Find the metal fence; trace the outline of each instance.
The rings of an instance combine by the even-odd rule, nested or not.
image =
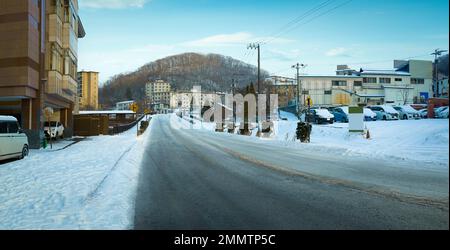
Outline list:
[[[132,128],[138,124],[145,116],[146,115],[142,115],[135,121],[131,123],[123,125],[116,125],[109,128],[109,134],[112,135],[119,134],[124,132]]]

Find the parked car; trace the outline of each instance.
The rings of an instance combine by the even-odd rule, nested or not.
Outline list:
[[[427,119],[428,117],[428,109],[426,108],[424,109],[422,109],[418,111],[421,118],[423,119]]]
[[[336,108],[331,108],[330,112],[332,113],[334,117],[334,121],[339,122],[346,123],[350,122],[349,121],[348,115],[349,109],[348,107],[334,107]]]
[[[386,105],[377,105],[367,107],[377,114],[377,119],[380,120],[398,120],[399,118],[399,114],[392,106]]]
[[[309,114],[307,110],[302,112],[301,119],[303,121],[308,120],[306,121],[311,122],[319,124],[328,123],[333,124],[334,122],[334,115],[330,113],[327,109],[322,109],[314,108],[316,109],[311,109]]]
[[[448,108],[450,107],[446,106],[442,106],[442,107],[437,108],[434,110],[435,114],[435,118],[448,118],[449,111]]]
[[[64,132],[64,126],[59,122],[53,121],[49,121],[51,122],[45,122],[44,125],[44,131],[47,137],[50,138],[63,138]]]
[[[408,105],[403,105],[405,106],[393,106],[393,108],[399,112],[399,116],[401,120],[418,119],[420,119],[420,115],[418,111],[415,110],[415,109]]]
[[[376,121],[377,119],[377,114],[370,109],[368,108],[364,108],[363,113],[364,111],[364,120],[367,121]]]
[[[13,117],[9,116],[0,116],[0,160],[3,160],[13,158],[24,158],[28,155],[29,151],[29,147],[28,138],[26,134],[20,129],[17,119]]]

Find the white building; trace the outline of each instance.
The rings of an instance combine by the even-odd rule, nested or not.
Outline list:
[[[116,103],[116,110],[130,110],[131,105],[135,103],[134,99],[129,101],[125,101]]]
[[[336,75],[321,76],[317,75],[304,75],[300,76],[302,90],[301,103],[305,103],[304,101],[307,96],[311,97],[314,105],[362,105],[385,104],[400,104],[425,103],[427,99],[433,96],[432,89],[432,74],[433,70],[431,61],[412,60],[408,61],[394,61],[394,69],[384,70],[362,69],[358,71],[349,68],[345,65],[338,65]]]

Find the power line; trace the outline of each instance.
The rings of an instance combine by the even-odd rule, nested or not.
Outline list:
[[[338,9],[348,4],[354,0],[349,0],[345,2],[334,7],[313,17],[305,22],[297,24],[284,32],[280,33],[279,35],[272,38],[267,42],[266,43],[270,42],[274,40],[284,33],[288,33],[297,28],[301,26],[303,26],[313,21]]]
[[[288,23],[279,29],[279,31],[273,32],[271,35],[270,33],[268,40],[269,38],[270,41],[271,37],[276,37],[283,33],[286,29],[290,28],[291,25],[294,25],[304,19],[310,15],[315,13],[316,12],[332,3],[332,2],[336,0],[328,0],[316,6],[299,16],[292,20]],[[262,40],[264,41],[259,41],[262,43],[267,43],[267,40]]]

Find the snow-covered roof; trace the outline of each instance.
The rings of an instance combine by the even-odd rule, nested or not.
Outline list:
[[[324,78],[361,78],[360,76],[352,75],[300,75],[300,78],[313,78],[317,77]]]
[[[386,96],[383,94],[358,94],[359,97],[364,97],[371,98],[369,97],[376,98],[382,98]]]
[[[134,114],[136,113],[130,110],[111,110],[109,111],[79,111],[79,114],[83,115],[100,114]]]
[[[17,119],[15,117],[11,116],[1,116],[0,114],[0,121],[17,121]]]
[[[363,69],[363,71],[359,73],[362,75],[395,75],[406,76],[410,76],[411,74],[407,72],[402,71],[390,70],[377,70],[367,69]]]
[[[116,103],[116,105],[119,104],[128,104],[136,102],[132,100],[129,101],[125,101]]]

